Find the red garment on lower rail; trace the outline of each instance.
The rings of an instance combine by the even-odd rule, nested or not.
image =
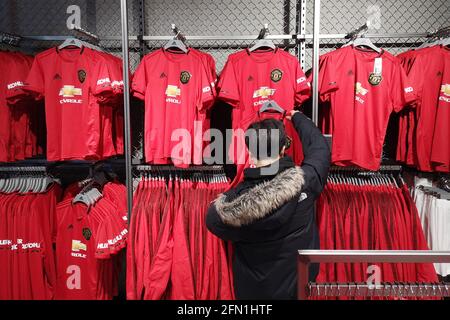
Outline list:
[[[228,187],[228,182],[222,181],[195,181],[175,179],[167,182],[163,178],[143,179],[137,187],[134,195],[133,210],[131,221],[128,253],[127,258],[127,299],[168,299],[172,300],[187,299],[206,299],[210,300],[221,299],[233,299],[232,279],[227,247],[225,243],[207,231],[205,224],[205,215],[210,202]]]
[[[428,250],[417,210],[406,186],[400,188],[386,185],[360,185],[328,183],[317,203],[317,222],[320,234],[320,245],[322,250]],[[433,264],[429,263],[410,264],[406,263],[375,263],[380,269],[381,282],[423,282],[432,283],[438,280]],[[366,282],[368,278],[373,272],[367,263],[322,263],[316,281],[320,283],[333,282]]]

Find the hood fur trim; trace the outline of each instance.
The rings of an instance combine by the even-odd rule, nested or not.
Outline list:
[[[293,167],[282,172],[276,176],[270,181],[263,182],[250,189],[246,192],[228,203],[226,200],[226,195],[223,194],[218,197],[215,202],[216,209],[223,223],[237,227],[249,224],[257,220],[265,217],[274,211],[280,208],[287,202],[291,200],[300,193],[305,183],[304,174],[303,170],[299,167]]]

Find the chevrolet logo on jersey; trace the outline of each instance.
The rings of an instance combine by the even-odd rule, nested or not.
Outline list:
[[[176,97],[181,95],[181,89],[176,86],[172,85],[168,85],[165,93],[166,93],[167,96],[172,97]]]
[[[441,88],[441,93],[442,93],[447,96],[450,96],[450,84],[444,84],[446,85],[442,85]]]
[[[87,245],[78,240],[72,240],[72,251],[75,252],[79,252],[81,250],[86,251],[87,249]]]
[[[60,91],[59,95],[65,97],[74,97],[80,95],[82,95],[82,89],[78,88],[74,88],[76,87],[72,85],[65,85]]]
[[[71,104],[82,104],[82,99],[72,99],[76,96],[81,96],[82,94],[82,89],[80,88],[76,88],[75,86],[71,85],[65,85],[64,87],[60,89],[59,95],[63,97],[60,101],[60,104],[70,103]]]
[[[266,99],[271,96],[274,95],[275,91],[275,89],[272,89],[268,87],[262,87],[259,89],[254,91],[253,98],[262,98]]]
[[[450,103],[450,84],[446,84],[441,86],[441,94],[439,98],[439,100],[447,103]]]
[[[355,93],[358,94],[365,96],[368,92],[369,91],[361,86],[363,85],[359,82],[358,81],[355,85]]]

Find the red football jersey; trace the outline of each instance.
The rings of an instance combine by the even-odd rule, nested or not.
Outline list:
[[[431,161],[436,171],[446,172],[450,172],[450,49],[446,47],[441,47],[441,53],[444,58],[444,67],[442,76],[440,92],[437,105],[436,118],[433,139],[432,144]]]
[[[409,73],[409,78],[414,81],[413,85],[417,90],[419,98],[416,105],[415,133],[413,142],[415,161],[419,170],[424,171],[432,171],[433,167],[431,161],[431,157],[437,117],[438,104],[443,102],[440,97],[445,97],[445,78],[444,80],[445,61],[448,51],[438,46],[429,48],[418,51],[414,62]],[[437,148],[444,150],[445,143]],[[444,88],[444,94],[441,93]],[[445,134],[443,138],[447,139]],[[436,132],[439,137],[440,133]],[[440,152],[440,149],[435,152]],[[435,156],[439,157],[436,153]]]
[[[105,139],[102,139],[101,116],[96,94],[104,91],[103,83],[98,81],[111,77],[108,72],[107,64],[101,54],[88,48],[83,47],[72,49],[68,48],[61,50],[54,48],[45,51],[37,55],[27,79],[26,89],[33,91],[41,96],[45,96],[47,132],[47,157],[49,161],[82,159],[91,159],[95,160],[114,155],[113,148],[107,148],[108,152],[104,152]],[[110,136],[107,143],[114,144]]]
[[[109,299],[113,297],[116,278],[114,278],[114,268],[116,261],[112,255],[116,254],[125,246],[127,233],[126,223],[118,213],[118,208],[110,201],[104,198],[100,199],[90,210],[82,203],[71,204],[73,200],[69,198],[58,204],[57,208],[58,220],[58,229],[56,241],[57,277],[56,299],[93,299]]]
[[[405,72],[401,66],[399,60],[384,50],[380,53],[347,46],[321,56],[320,67],[319,89],[322,100],[331,102],[332,132],[333,136],[332,153],[332,161],[339,165],[356,165],[371,170],[378,170],[381,162],[382,148],[390,113],[394,111],[399,111],[407,104],[416,99],[413,87],[409,85]]]
[[[10,133],[11,135],[10,127],[11,117],[9,108],[6,102],[7,89],[8,81],[6,77],[2,76],[0,79],[0,162],[4,162],[9,161],[9,155]],[[7,53],[0,51],[0,66],[1,70],[8,70],[11,63],[11,59]]]
[[[276,101],[278,105],[288,112],[294,109],[295,105],[300,105],[310,96],[311,88],[310,84],[301,68],[297,58],[282,50],[277,49],[269,51],[257,51],[251,52],[247,49],[230,55],[218,81],[219,98],[225,101],[233,106],[232,117],[233,129],[239,129],[246,130],[251,123],[257,120],[259,110],[264,103],[271,100]],[[234,132],[229,154],[231,160],[239,165],[237,177],[233,183],[233,185],[240,180],[238,176],[242,177],[243,168],[248,166],[245,143],[242,134]]]
[[[399,123],[399,133],[396,159],[412,166],[417,166],[418,164],[416,149],[416,140],[415,142],[417,120],[416,113],[416,106],[420,99],[419,99],[401,112]],[[418,85],[418,78],[411,78],[410,73],[418,56],[431,49],[432,48],[423,48],[421,49],[415,49],[399,54],[398,57],[410,81],[416,89],[416,93],[419,94]]]
[[[145,158],[147,162],[158,164],[166,164],[172,161],[175,165],[182,166],[189,165],[192,161],[192,140],[187,141],[179,136],[175,130],[185,129],[192,137],[194,133],[194,123],[197,113],[203,111],[210,106],[214,97],[212,86],[213,81],[205,67],[205,60],[197,53],[190,51],[186,54],[175,53],[161,49],[148,55],[144,58],[133,76],[132,89],[135,96],[145,101],[145,132],[144,136],[145,146]],[[173,149],[180,146],[181,141],[184,150]]]
[[[96,246],[95,239],[92,236],[92,232],[95,228],[96,224],[87,213],[87,207],[83,204],[76,204],[72,205],[72,199],[68,199],[58,204],[57,208],[58,220],[58,228],[56,242],[57,284],[55,298],[59,300],[74,299],[97,299],[98,269],[98,261],[94,258]]]
[[[288,111],[293,110],[296,105],[301,105],[310,95],[311,87],[304,74],[296,57],[278,48],[270,51],[257,51],[251,52],[247,49],[230,55],[226,64],[220,76],[218,85],[219,91],[219,98],[229,103],[236,108],[233,112],[233,128],[240,128],[245,129],[249,119],[254,117],[264,103],[270,100],[276,101],[284,110]]]

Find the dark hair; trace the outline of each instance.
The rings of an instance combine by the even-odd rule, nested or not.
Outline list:
[[[249,126],[245,134],[245,142],[247,147],[251,154],[259,160],[271,158],[278,156],[282,152],[283,147],[287,146],[287,137],[285,131],[284,125],[281,121],[274,119],[267,119],[253,123]]]

